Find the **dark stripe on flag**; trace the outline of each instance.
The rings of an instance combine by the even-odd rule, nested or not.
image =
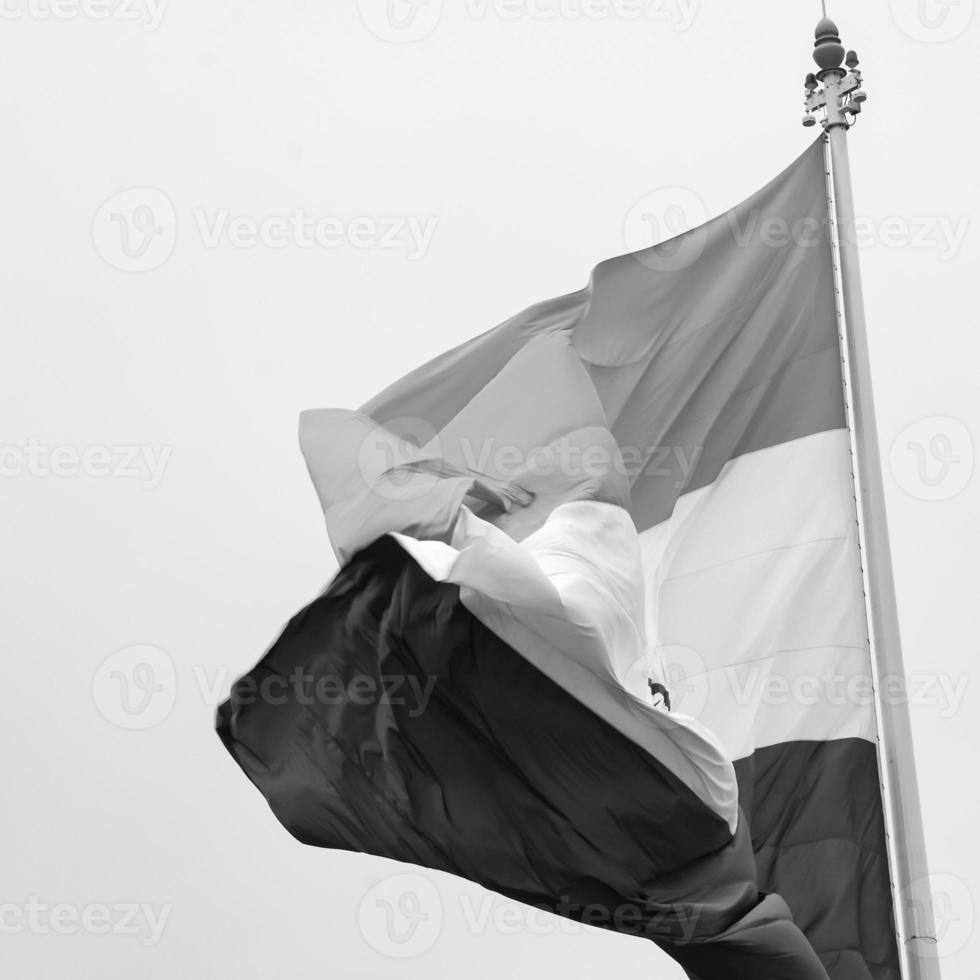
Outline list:
[[[238,682],[219,713],[219,733],[290,832],[307,843],[361,850],[460,874],[499,890],[543,897],[558,894],[577,878],[596,879],[623,895],[635,892],[647,878],[663,875],[729,842],[729,827],[658,761],[585,707],[483,626],[460,602],[458,586],[434,582],[391,537],[386,536],[354,557],[325,593],[294,617],[257,667]],[[351,791],[338,796],[338,782]]]
[[[878,899],[891,893],[876,746],[864,739],[850,738],[824,742],[802,741],[769,746],[736,763],[741,805],[749,820],[761,888],[779,893],[794,911],[795,923],[803,930],[834,980],[897,980],[900,974],[891,902]],[[840,889],[844,880],[860,882],[860,887]]]
[[[727,825],[659,762],[577,701],[482,625],[460,602],[458,587],[434,582],[392,538],[385,536],[355,556],[322,595],[294,617],[258,665],[235,684],[230,699],[218,709],[217,729],[224,743],[290,833],[309,844],[364,852],[460,875],[509,897],[594,925],[654,940],[682,963],[697,964],[702,980],[749,975],[734,969],[742,963],[756,980],[826,980],[812,952],[775,895],[760,904],[749,836],[743,819],[734,839]]]

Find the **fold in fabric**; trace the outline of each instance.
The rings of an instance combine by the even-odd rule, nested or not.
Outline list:
[[[643,579],[638,538],[630,517],[620,506],[582,499],[555,507],[541,528],[518,544],[500,529],[462,509],[450,544],[416,540],[402,533],[394,536],[433,579],[460,585],[461,602],[502,640],[574,697],[651,754],[682,781],[735,831],[739,793],[732,764],[712,734],[694,719],[654,705],[649,686],[652,662],[643,636],[644,608]]]
[[[296,615],[257,666],[237,682],[218,714],[218,733],[288,831],[307,844],[360,851],[460,875],[509,897],[597,926],[651,939],[705,980],[751,975],[757,980],[826,980],[825,973],[779,901],[759,901],[748,829],[740,819],[734,837],[728,824],[659,761],[590,710],[479,622],[459,600],[459,586],[435,581],[390,534],[357,553],[320,597]],[[733,962],[755,972],[728,973]]]

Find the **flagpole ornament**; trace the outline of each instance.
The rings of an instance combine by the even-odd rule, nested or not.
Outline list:
[[[840,281],[838,304],[844,358],[848,369],[848,400],[856,468],[856,486],[871,645],[877,685],[889,684],[893,693],[897,685],[901,694],[878,702],[879,761],[882,770],[883,796],[889,825],[895,917],[907,980],[940,980],[931,880],[926,853],[893,574],[876,419],[855,222],[855,213],[846,136],[866,100],[857,54],[844,48],[836,24],[824,15],[816,27],[813,57],[819,71],[805,76],[803,126],[812,127],[819,121],[825,133],[827,193],[834,229]]]
[[[817,122],[816,113],[824,112],[819,122],[825,131],[837,127],[850,128],[867,98],[862,88],[862,77],[858,67],[858,57],[853,50],[845,52],[836,24],[825,16],[816,27],[813,57],[820,71],[807,74],[804,84],[804,114],[802,122],[805,127],[813,127]]]

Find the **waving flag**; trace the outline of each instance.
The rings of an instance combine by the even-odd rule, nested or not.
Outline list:
[[[456,873],[519,900],[658,942],[696,978],[898,978],[898,971],[877,763],[874,708],[826,208],[820,140],[781,175],[737,208],[665,244],[602,262],[584,290],[538,305],[407,375],[357,411],[304,412],[300,440],[342,569],[323,595],[301,611],[219,710],[218,729],[226,745],[290,832],[308,843],[363,851]]]

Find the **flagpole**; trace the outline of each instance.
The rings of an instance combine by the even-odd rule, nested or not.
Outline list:
[[[932,902],[901,646],[874,404],[846,134],[865,102],[856,54],[843,48],[836,25],[824,15],[816,28],[813,58],[820,70],[805,79],[805,125],[815,125],[814,113],[823,109],[822,123],[829,151],[828,198],[833,201],[843,320],[844,358],[848,365],[851,420],[857,466],[857,484],[872,647],[878,692],[879,757],[882,769],[885,808],[892,833],[890,844],[896,923],[903,950],[907,980],[936,980],[940,977]],[[886,681],[889,693],[887,701],[879,695]]]

